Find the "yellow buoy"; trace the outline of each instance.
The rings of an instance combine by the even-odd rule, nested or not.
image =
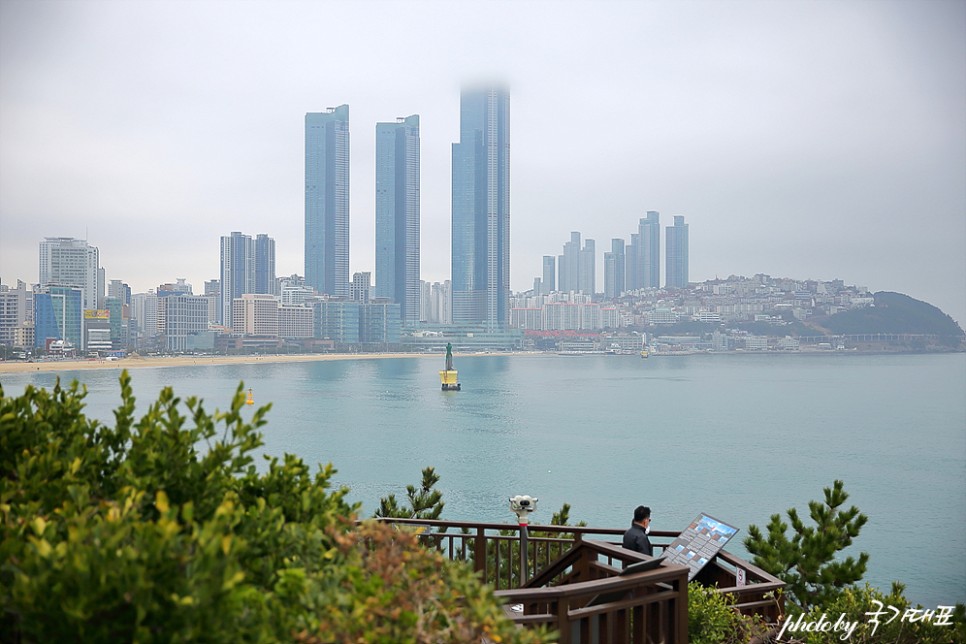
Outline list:
[[[248,392],[246,402],[247,405],[253,405],[254,401],[252,389],[249,389]]]
[[[461,391],[461,386],[458,379],[458,373],[453,367],[452,348],[451,343],[447,343],[447,351],[445,361],[445,370],[439,371],[442,391]]]

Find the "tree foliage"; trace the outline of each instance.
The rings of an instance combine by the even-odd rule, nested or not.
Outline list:
[[[240,384],[227,411],[209,413],[196,397],[183,402],[167,387],[141,418],[135,418],[135,403],[127,373],[121,373],[121,400],[111,427],[84,416],[84,392],[77,384],[48,390],[28,387],[22,396],[9,399],[0,388],[0,638],[18,641],[215,641],[410,642],[527,641],[532,635],[506,621],[490,590],[479,583],[470,570],[416,546],[413,538],[384,526],[356,526],[357,506],[345,502],[346,489],[331,489],[332,465],[314,472],[295,456],[271,457],[258,469],[252,455],[263,443],[257,428],[264,425],[269,405],[249,412]]]
[[[911,619],[907,615],[919,615],[904,594],[904,585],[894,581],[888,594],[874,588],[867,584],[846,588],[835,599],[821,606],[814,606],[803,618],[813,623],[818,621],[823,614],[834,619],[841,615],[858,622],[849,639],[851,644],[873,644],[879,642],[888,642],[892,644],[947,644],[953,642],[966,642],[966,606],[960,603],[955,606],[947,624],[940,624],[938,619]],[[841,642],[842,633],[812,631],[795,634],[803,644],[832,644]],[[884,614],[880,616],[870,617],[869,613],[875,613],[881,610]],[[897,609],[897,613],[885,606]]]
[[[872,333],[895,333],[936,334],[958,344],[963,340],[964,331],[950,316],[931,304],[912,298],[904,294],[882,291],[874,294],[874,306],[853,309],[836,314],[823,321],[823,326],[835,333],[853,334]]]
[[[422,477],[420,486],[407,485],[407,493],[408,507],[400,506],[393,493],[380,499],[380,506],[373,515],[377,518],[402,518],[435,519],[439,518],[445,504],[442,500],[442,492],[434,488],[441,478],[432,467],[427,467],[422,470]]]
[[[698,582],[693,581],[688,584],[688,640],[690,644],[736,644],[751,641],[760,641],[770,628],[761,617],[744,615],[736,609],[734,596],[721,593],[715,588],[702,585]]]
[[[869,554],[862,552],[857,559],[850,556],[841,561],[836,558],[837,553],[851,545],[868,519],[855,505],[846,510],[841,509],[848,498],[842,481],[836,480],[832,488],[824,488],[824,502],[809,501],[810,518],[815,525],[806,525],[794,507],[786,511],[792,527],[791,537],[786,535],[789,526],[776,514],[771,516],[766,535],[755,525],[750,525],[744,545],[753,556],[752,563],[786,582],[786,592],[794,602],[805,609],[812,605],[823,605],[835,598],[842,589],[861,580],[866,570]]]

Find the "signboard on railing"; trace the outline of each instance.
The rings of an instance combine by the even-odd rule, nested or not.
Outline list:
[[[665,562],[689,567],[688,581],[692,581],[697,574],[724,546],[737,532],[738,528],[724,523],[704,513],[700,513],[682,533],[672,541],[664,551]]]

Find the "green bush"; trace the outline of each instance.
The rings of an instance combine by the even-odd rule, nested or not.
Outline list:
[[[803,616],[803,620],[815,623],[825,614],[827,620],[834,623],[842,616],[852,622],[858,622],[849,639],[850,644],[870,644],[887,641],[892,644],[947,644],[955,642],[966,642],[966,608],[962,603],[955,606],[948,625],[936,625],[933,621],[904,619],[907,609],[914,608],[905,597],[903,584],[893,583],[890,593],[886,594],[868,585],[847,588],[833,600],[822,606],[815,606]],[[829,644],[842,642],[843,631],[831,632],[786,632],[785,641],[801,642],[805,644]],[[880,616],[866,615],[882,611]],[[795,622],[797,615],[788,617]],[[897,613],[888,607],[896,609]]]
[[[690,644],[733,644],[750,641],[754,637],[763,635],[769,628],[760,618],[743,615],[734,607],[734,597],[719,592],[716,588],[706,587],[697,582],[690,582],[688,586],[688,640]]]
[[[264,425],[268,406],[254,410],[246,421],[243,388],[240,384],[228,410],[209,414],[198,399],[179,400],[167,387],[141,418],[134,418],[135,402],[126,371],[121,376],[121,402],[112,427],[86,417],[83,412],[84,389],[57,385],[50,391],[28,387],[21,397],[7,398],[0,387],[0,638],[18,641],[276,641],[297,639],[322,642],[461,642],[488,636],[492,641],[533,642],[535,634],[517,628],[504,618],[490,591],[467,570],[415,545],[414,539],[354,524],[358,507],[345,502],[346,489],[331,489],[332,466],[320,467],[315,474],[297,457],[269,458],[263,472],[257,471],[251,454],[263,444],[257,428]]]

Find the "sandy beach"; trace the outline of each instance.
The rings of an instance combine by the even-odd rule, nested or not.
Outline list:
[[[350,354],[308,354],[225,356],[152,356],[146,357],[136,356],[121,358],[116,360],[96,359],[53,360],[32,362],[18,361],[0,361],[0,374],[10,373],[74,371],[96,369],[125,369],[179,367],[194,365],[202,366],[321,361],[402,358],[416,358],[437,359],[442,364],[443,358],[440,354],[416,353],[352,353]]]

